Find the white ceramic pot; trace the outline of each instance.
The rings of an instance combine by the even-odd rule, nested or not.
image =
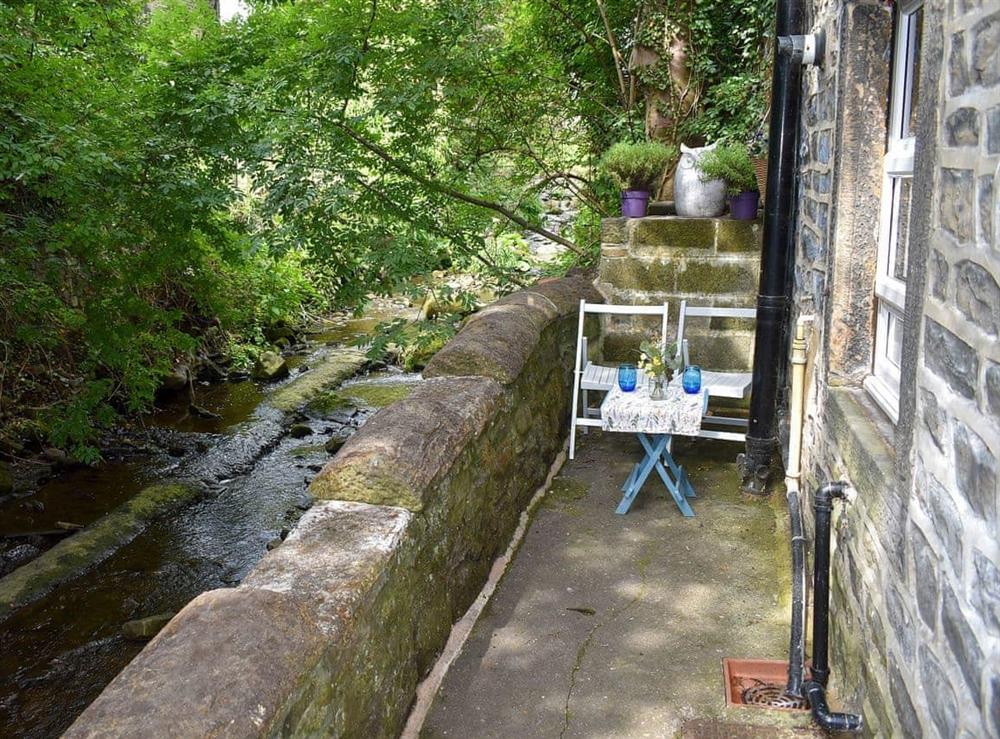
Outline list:
[[[717,144],[698,148],[690,148],[681,144],[681,156],[674,179],[674,198],[677,215],[691,217],[718,217],[725,211],[726,189],[725,181],[721,179],[702,181],[698,162],[705,153],[715,148]]]

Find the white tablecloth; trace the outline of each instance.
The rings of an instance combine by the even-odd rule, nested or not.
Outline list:
[[[694,436],[699,433],[705,404],[704,389],[699,393],[687,394],[680,385],[672,384],[666,387],[666,400],[654,401],[649,398],[651,383],[640,374],[635,391],[625,393],[616,385],[608,393],[601,406],[601,428],[606,431]]]

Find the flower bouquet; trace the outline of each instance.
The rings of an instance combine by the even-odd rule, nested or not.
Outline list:
[[[667,370],[675,371],[677,367],[677,344],[673,342],[665,346],[657,341],[647,340],[640,343],[638,367],[646,373],[653,381],[653,386],[650,392],[650,399],[659,400],[666,398],[664,387],[669,380],[667,376]]]

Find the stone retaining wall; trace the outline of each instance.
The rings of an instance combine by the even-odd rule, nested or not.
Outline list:
[[[578,300],[601,300],[589,281],[578,277],[551,281],[509,296],[472,317],[457,337],[434,358],[424,373],[428,379],[407,398],[378,412],[314,480],[311,490],[318,500],[283,544],[265,557],[238,588],[210,591],[193,600],[100,695],[66,733],[67,737],[136,735],[153,736],[396,736],[403,725],[417,685],[447,639],[452,623],[467,609],[486,578],[493,559],[505,548],[521,513],[561,447],[568,416]]]
[[[759,222],[736,221],[729,218],[685,218],[673,216],[651,216],[638,219],[613,218],[602,221],[602,240],[598,287],[609,302],[628,304],[669,304],[671,338],[675,335],[680,303],[684,298],[693,304],[735,307],[755,307],[760,263],[761,227]],[[749,368],[752,363],[753,321],[691,319],[685,331],[689,343],[692,361],[708,369],[728,370]],[[655,320],[611,318],[605,319],[603,343],[599,350],[605,361],[635,361],[640,340],[660,333]]]

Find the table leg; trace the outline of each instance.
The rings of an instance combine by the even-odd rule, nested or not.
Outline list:
[[[694,513],[686,499],[688,490],[693,491],[685,474],[679,469],[668,451],[670,437],[667,437],[667,443],[658,443],[654,446],[644,434],[637,434],[648,456],[655,457],[655,468],[661,480],[681,512],[686,517],[693,517]],[[661,459],[666,461],[673,475],[673,480],[661,463]]]
[[[674,478],[678,481],[678,484],[685,496],[693,499],[696,495],[692,485],[687,475],[682,466],[677,465],[669,451],[663,455],[663,459],[670,468]]]
[[[639,462],[633,468],[625,482],[621,487],[621,489],[623,492],[629,489],[635,480],[639,472],[641,465]]]
[[[660,466],[659,458],[669,441],[669,436],[657,437],[655,445],[651,444],[643,434],[639,434],[640,440],[648,453],[634,469],[623,487],[624,496],[616,509],[617,514],[624,515],[629,509],[649,475],[655,466]]]

